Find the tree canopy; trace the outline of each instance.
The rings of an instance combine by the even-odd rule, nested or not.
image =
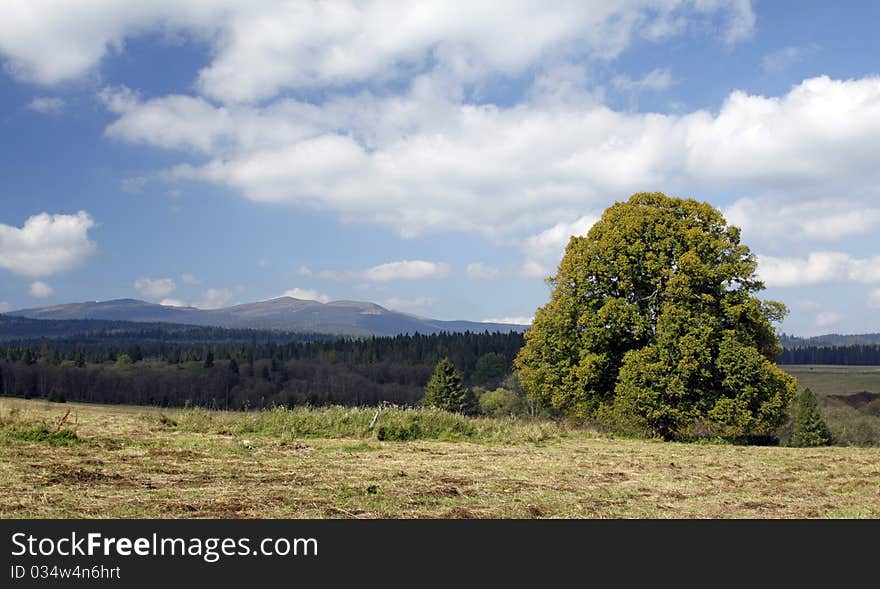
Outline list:
[[[796,388],[794,379],[777,368],[774,362],[781,349],[772,323],[782,319],[787,311],[782,303],[760,300],[754,294],[765,287],[755,275],[757,264],[748,247],[740,243],[740,228],[728,225],[720,212],[709,204],[690,199],[673,198],[660,193],[640,193],[610,207],[585,236],[572,236],[556,275],[547,280],[553,288],[549,303],[538,309],[515,363],[520,381],[529,393],[561,414],[585,419],[598,417],[616,424],[625,424],[664,438],[674,437],[688,426],[708,427],[726,436],[769,435],[787,419],[790,400]]]

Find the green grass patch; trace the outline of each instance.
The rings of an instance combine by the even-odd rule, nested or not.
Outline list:
[[[373,423],[377,409],[334,406],[323,408],[304,407],[280,408],[249,412],[229,412],[201,409],[182,410],[173,417],[177,430],[184,432],[279,437],[283,440],[306,438],[342,438],[375,439],[382,441],[402,441],[425,440],[489,442],[508,443],[533,442],[537,443],[566,437],[570,427],[552,422],[521,419],[473,418],[432,408],[410,408],[392,407],[382,408]],[[158,425],[166,426],[167,416],[156,417]]]
[[[27,443],[39,443],[57,447],[66,447],[74,445],[83,441],[72,429],[63,426],[65,417],[57,424],[51,424],[44,420],[34,420],[26,418],[18,409],[12,408],[8,413],[0,415],[0,437],[6,440]]]

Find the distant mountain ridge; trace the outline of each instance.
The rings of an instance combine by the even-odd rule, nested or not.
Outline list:
[[[232,328],[266,329],[359,336],[369,335],[384,336],[412,333],[430,334],[443,332],[523,331],[528,327],[514,324],[435,320],[390,310],[370,302],[340,300],[325,303],[288,297],[279,298],[215,309],[200,309],[193,307],[174,307],[133,299],[120,299],[98,302],[71,303],[9,312],[7,316],[54,320],[77,319],[81,320],[90,319],[152,323],[156,322]]]

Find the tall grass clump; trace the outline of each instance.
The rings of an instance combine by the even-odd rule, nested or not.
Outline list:
[[[0,414],[0,436],[9,441],[15,441],[25,443],[39,443],[57,447],[66,447],[74,445],[82,441],[73,430],[65,426],[69,413],[52,424],[44,420],[34,420],[26,418],[17,408],[11,408],[6,414]]]
[[[406,441],[424,439],[454,441],[499,442],[540,442],[565,436],[569,428],[549,421],[535,421],[511,417],[505,418],[469,417],[435,408],[383,407],[346,407],[340,406],[320,407],[298,406],[291,408],[282,407],[250,412],[231,412],[201,409],[187,409],[176,415],[177,428],[182,431],[231,435],[263,435],[285,439],[308,438],[341,438],[376,439],[382,441]]]

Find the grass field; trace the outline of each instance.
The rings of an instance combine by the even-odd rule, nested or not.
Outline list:
[[[847,447],[811,449],[668,443],[621,439],[557,425],[388,411],[369,429],[374,411],[349,409],[279,411],[248,414],[53,403],[0,398],[0,518],[156,517],[249,518],[795,518],[880,517],[880,449]],[[421,438],[407,441],[378,441],[376,431],[385,423],[386,434],[408,430],[416,420]]]

